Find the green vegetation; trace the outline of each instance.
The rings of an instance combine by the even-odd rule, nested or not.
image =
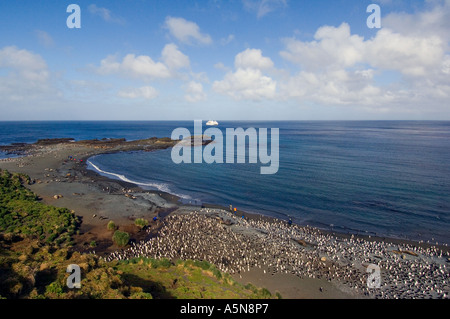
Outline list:
[[[269,290],[265,288],[258,288],[253,285],[254,284],[248,283],[245,287],[246,289],[251,291],[261,296],[261,298],[266,299],[270,299],[272,296]]]
[[[141,229],[146,227],[147,225],[148,227],[148,220],[141,218],[139,218],[135,220],[135,225],[141,228]]]
[[[213,265],[205,261],[179,260],[174,263],[167,259],[163,259],[157,260],[149,258],[136,258],[126,261],[114,262],[113,268],[124,274],[123,277],[128,284],[135,286],[139,285],[146,293],[150,293],[155,299],[166,298],[189,299],[259,299],[270,298],[270,291],[267,295],[267,289],[259,289],[253,286],[249,289],[233,280],[229,274],[222,273]]]
[[[117,230],[116,229],[116,223],[115,225],[114,221],[110,220],[107,225],[107,229],[111,231]]]
[[[262,298],[270,298],[271,294],[265,289],[259,289],[253,286],[243,286],[234,281],[229,274],[220,272],[215,266],[203,261],[180,261],[173,262],[167,259],[158,259],[138,258],[127,261],[106,262],[96,255],[79,253],[71,247],[71,236],[78,231],[79,221],[71,212],[66,209],[47,206],[38,201],[36,195],[23,186],[31,181],[26,175],[12,174],[0,169],[0,298],[67,299],[78,298],[121,299],[125,298],[136,299],[167,298],[234,298],[239,299]],[[69,289],[65,283],[70,274],[65,270],[70,263],[80,265],[82,276],[81,289]],[[112,239],[119,245],[124,246],[129,242],[130,237],[128,233],[116,230]],[[90,246],[95,247],[98,243],[91,241]]]
[[[48,243],[54,243],[68,245],[72,245],[71,237],[76,231],[79,224],[79,220],[72,212],[65,208],[59,208],[42,204],[37,200],[37,196],[32,192],[24,187],[23,184],[30,184],[30,178],[22,174],[12,174],[4,170],[0,170],[0,233],[11,233],[15,235],[30,235]]]
[[[5,236],[0,234],[0,296],[8,298],[48,298],[69,299],[75,298],[124,299],[181,299],[208,298],[225,299],[253,299],[270,298],[270,293],[265,289],[259,289],[251,285],[244,286],[233,280],[229,274],[221,273],[215,266],[205,262],[179,260],[175,262],[165,259],[136,258],[131,260],[125,261],[106,262],[96,255],[75,253],[68,248],[51,247],[35,239]],[[69,289],[66,285],[66,281],[69,275],[66,271],[66,267],[71,264],[76,264],[80,266],[82,274],[81,289]]]
[[[0,295],[9,298],[56,298],[61,299],[84,298],[135,298],[152,297],[149,295],[145,295],[143,289],[138,286],[129,285],[120,273],[96,255],[79,253],[71,251],[67,248],[52,247],[35,239],[17,237],[7,238],[0,234]],[[82,275],[81,289],[69,289],[66,284],[69,274],[65,271],[69,264],[76,264],[80,266]]]
[[[130,235],[126,232],[124,232],[117,230],[114,234],[112,238],[112,239],[119,247],[123,247],[127,245],[129,241],[130,237]]]

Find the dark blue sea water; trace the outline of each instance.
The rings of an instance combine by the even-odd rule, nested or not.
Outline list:
[[[149,153],[141,152],[112,154],[97,156],[90,160],[93,165],[110,176],[136,182],[146,187],[159,189],[179,195],[188,200],[234,206],[249,211],[286,219],[291,216],[294,222],[340,231],[428,241],[450,243],[450,122],[371,121],[351,122],[221,122],[219,126],[224,132],[227,127],[280,128],[280,161],[278,174],[272,175],[260,175],[260,164],[174,164],[171,159],[171,149]],[[133,139],[170,136],[175,127],[186,127],[193,133],[193,122],[16,122],[12,123],[0,123],[0,145],[15,142],[33,142],[39,138],[72,137],[78,140],[109,137],[122,137]]]

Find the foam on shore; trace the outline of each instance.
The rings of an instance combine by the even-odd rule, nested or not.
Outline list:
[[[94,164],[89,160],[87,160],[88,168],[92,168],[99,173],[111,176],[128,183],[135,184],[139,186],[145,187],[149,187],[166,193],[172,194],[178,197],[188,200],[193,199],[188,195],[182,194],[178,194],[172,191],[167,184],[159,183],[147,183],[135,181],[128,178],[124,175],[111,172],[105,171],[101,169],[96,165]]]

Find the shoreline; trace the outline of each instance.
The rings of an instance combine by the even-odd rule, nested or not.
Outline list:
[[[218,211],[225,217],[230,209],[217,205],[205,203],[201,206],[180,204],[178,196],[160,191],[145,190],[137,185],[107,177],[87,168],[87,159],[96,155],[126,151],[120,148],[101,148],[98,143],[90,144],[85,141],[81,144],[71,143],[60,143],[41,146],[32,150],[27,156],[0,161],[0,167],[13,172],[23,172],[37,182],[28,187],[41,197],[44,203],[75,210],[76,214],[82,216],[81,232],[76,241],[76,246],[85,252],[97,250],[107,256],[118,249],[112,245],[111,238],[112,233],[106,230],[106,223],[110,220],[114,220],[121,230],[129,231],[137,244],[149,242],[149,237],[156,236],[160,228],[165,226],[163,218],[151,223],[148,232],[139,231],[133,224],[135,218],[146,218],[178,216],[184,212]],[[266,225],[279,225],[283,230],[296,229],[301,230],[301,236],[307,236],[311,242],[306,242],[307,249],[305,255],[318,264],[323,257],[329,265],[339,264],[339,260],[333,260],[323,243],[329,241],[348,250],[351,245],[368,247],[380,245],[387,253],[386,247],[398,246],[407,248],[398,249],[400,254],[392,254],[392,247],[388,255],[381,260],[390,263],[392,258],[398,262],[410,261],[411,257],[407,252],[408,247],[416,247],[422,255],[430,254],[430,258],[426,257],[426,264],[437,251],[448,255],[448,247],[402,239],[338,233],[313,227],[294,225],[290,229],[287,222],[273,217],[240,211],[238,215],[245,214],[247,223],[252,225],[253,229],[258,229],[259,222]],[[277,271],[269,276],[263,276],[260,268],[249,267],[248,271],[234,275],[236,280],[269,287],[273,293],[277,290],[284,296],[291,298],[370,298],[375,296],[364,290],[356,293],[346,286],[341,288],[338,280],[324,281],[324,274],[317,278],[315,272],[312,268],[313,278],[301,278],[291,273],[287,274]],[[84,246],[94,238],[98,244],[95,250]],[[360,266],[358,272],[359,276],[367,277]],[[61,199],[54,199],[52,194],[63,194]],[[448,268],[444,268],[445,278],[449,279]],[[448,285],[444,283],[443,288],[448,296]],[[341,268],[348,272],[350,266],[346,265]],[[77,161],[68,160],[69,155],[75,157]],[[410,262],[422,262],[417,258]],[[442,262],[445,267],[445,256]],[[354,257],[350,257],[350,263]]]
[[[444,243],[435,243],[407,238],[385,236],[383,235],[361,234],[362,230],[357,233],[336,231],[330,229],[322,228],[318,226],[306,224],[301,224],[293,222],[293,225],[296,225],[300,227],[310,227],[325,234],[345,238],[358,238],[370,241],[381,241],[393,244],[409,244],[425,248],[436,247],[443,250],[443,251],[450,252],[450,246]],[[164,191],[143,188],[139,183],[128,182],[123,180],[105,176],[98,172],[94,167],[93,171],[85,166],[83,169],[87,172],[92,172],[98,175],[124,185],[124,187],[132,185],[135,188],[142,192],[152,192],[159,193],[159,196],[164,196],[169,199],[175,204],[183,206],[189,206],[193,208],[209,208],[229,211],[229,207],[219,204],[204,202],[200,205],[185,203],[183,203],[183,198],[176,194]],[[288,225],[288,221],[280,218],[260,213],[246,211],[242,209],[238,209],[236,215],[255,220],[264,220],[276,222],[280,221]],[[85,158],[86,163],[92,156]],[[96,154],[95,156],[103,154]],[[103,174],[108,175],[108,173]]]
[[[160,190],[147,189],[135,182],[129,182],[111,177],[105,176],[95,170],[90,169],[86,166],[90,158],[100,155],[120,153],[120,152],[151,151],[170,148],[175,144],[168,138],[158,138],[155,137],[144,140],[136,140],[128,141],[118,138],[113,139],[91,140],[83,140],[75,142],[72,138],[62,138],[38,140],[37,142],[29,144],[22,143],[0,146],[0,152],[4,147],[11,154],[20,154],[23,156],[0,159],[0,163],[17,160],[29,156],[28,151],[33,152],[32,146],[49,146],[63,142],[76,144],[93,146],[96,150],[78,157],[82,161],[81,165],[73,168],[82,174],[91,178],[96,181],[114,182],[126,188],[132,189],[138,192],[150,192],[163,197],[174,205],[200,207],[200,205],[191,204],[182,202],[183,198],[179,195]],[[403,235],[396,237],[368,232],[361,234],[362,230],[358,230],[345,232],[308,224],[295,224],[301,227],[312,227],[324,233],[345,238],[355,237],[370,240],[375,240],[389,242],[395,244],[409,244],[427,248],[432,247],[437,247],[447,252],[450,252],[450,246],[446,243],[439,243],[403,237]],[[262,217],[268,220],[281,221],[286,221],[281,218],[255,212],[250,212],[239,208],[238,213],[253,218],[258,218]],[[148,149],[139,142],[149,140],[163,140],[166,144],[154,149]],[[228,212],[229,208],[220,204],[202,202],[201,207],[220,208]],[[125,144],[125,147],[117,148],[121,144]],[[112,145],[111,149],[105,149],[105,144],[107,148]],[[204,144],[210,142],[203,140]]]

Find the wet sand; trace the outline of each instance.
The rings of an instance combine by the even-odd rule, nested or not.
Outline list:
[[[41,197],[44,203],[73,210],[83,219],[79,235],[75,236],[76,248],[82,251],[95,251],[109,259],[121,259],[146,255],[156,257],[203,259],[215,263],[221,270],[231,273],[234,279],[245,284],[249,282],[257,286],[268,288],[273,294],[278,291],[285,298],[448,298],[449,288],[448,248],[405,241],[331,233],[308,227],[290,226],[285,222],[268,217],[244,213],[246,219],[242,219],[222,208],[201,208],[181,204],[176,196],[155,191],[147,191],[128,183],[107,178],[86,169],[86,160],[91,156],[111,151],[94,146],[65,143],[39,147],[25,157],[5,160],[0,160],[0,168],[29,175],[36,182],[28,187]],[[105,228],[110,219],[121,229],[130,232],[136,243],[126,250],[120,250],[111,243],[112,233]],[[380,265],[383,285],[380,289],[371,290],[364,286],[368,274],[364,268],[371,263]],[[168,216],[152,223],[147,231],[141,231],[132,222],[137,218],[151,219],[158,217]],[[198,222],[185,229],[172,226],[175,221],[187,226],[192,219],[190,214],[200,214]],[[240,244],[229,246],[230,251],[219,251],[220,245],[226,245],[234,238],[238,238],[240,243],[246,243],[243,248]],[[236,256],[227,263],[221,262],[223,256]],[[94,239],[97,243],[97,248],[90,248],[88,243]],[[211,227],[216,231],[208,233]],[[404,252],[414,252],[415,256]],[[63,196],[56,200],[55,195]],[[180,240],[184,235],[187,241]]]

